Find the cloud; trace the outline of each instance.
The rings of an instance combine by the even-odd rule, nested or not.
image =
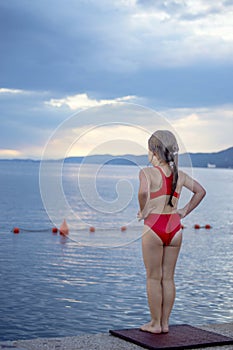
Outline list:
[[[82,1],[70,0],[68,5],[63,0],[37,1],[20,0],[20,2],[0,1],[1,78],[0,97],[0,109],[1,126],[0,149],[19,150],[24,155],[39,156],[50,134],[74,112],[91,107],[94,109],[126,102],[142,104],[160,111],[168,111],[168,120],[175,125],[190,150],[209,150],[231,146],[231,126],[233,75],[232,65],[233,45],[232,22],[233,6],[232,1],[190,0],[185,1],[167,0],[118,0]],[[124,117],[130,122],[139,123],[152,131],[156,126],[150,114],[135,113]],[[100,115],[85,117],[81,113],[77,121],[76,129],[96,124]],[[200,135],[200,142],[195,143],[196,135]],[[110,116],[105,115],[103,118],[106,122]]]
[[[136,49],[137,57],[142,60],[143,64],[151,68],[157,66],[166,67],[189,66],[195,64],[215,64],[222,61],[230,63],[233,50],[233,36],[231,28],[232,16],[232,11],[226,12],[224,8],[223,4],[214,7],[211,3],[206,4],[202,1],[188,1],[180,5],[176,2],[170,1],[161,1],[151,6],[141,6],[134,11],[131,15],[133,31],[138,36],[138,46]],[[144,49],[148,54],[145,58],[141,54]],[[140,5],[144,5],[143,0]]]
[[[13,149],[0,149],[0,158],[4,159],[5,158],[9,159],[10,158],[17,158],[23,155],[22,154],[20,151]]]
[[[72,156],[83,156],[101,154],[121,155],[130,154],[147,154],[147,141],[149,134],[147,130],[136,126],[137,125],[129,125],[122,123],[116,124],[109,122],[109,123],[101,125],[101,123],[87,127],[78,127],[69,129],[63,128],[53,135],[46,147],[44,157],[46,159],[56,158],[61,159]],[[98,113],[101,114],[101,109]]]
[[[57,107],[59,108],[63,106],[67,106],[72,110],[83,109],[87,108],[100,106],[102,105],[113,104],[121,102],[132,102],[136,100],[138,98],[135,96],[126,96],[113,99],[107,99],[103,100],[101,99],[99,100],[90,98],[86,93],[84,94],[79,94],[59,99],[55,99],[53,98],[49,100],[51,101],[46,101],[45,104],[53,107]]]
[[[11,149],[19,151],[18,157],[26,157],[29,153],[33,158],[33,149],[35,150],[34,157],[40,157],[42,145],[46,142],[54,128],[67,117],[67,115],[58,111],[54,114],[44,103],[46,98],[50,96],[48,92],[33,92],[29,90],[25,90],[21,93],[15,92],[12,88],[11,90],[0,94],[0,119],[1,123],[0,138],[0,149]]]
[[[0,150],[15,150],[19,154],[2,151],[0,157],[40,158],[47,141],[55,132],[58,136],[54,142],[50,157],[58,158],[63,147],[73,155],[85,155],[101,141],[109,141],[119,135],[126,139],[139,141],[146,144],[147,137],[141,136],[131,130],[129,126],[138,126],[146,130],[149,134],[160,128],[175,130],[182,144],[181,151],[218,151],[232,146],[232,134],[233,104],[218,106],[198,107],[162,108],[155,105],[157,112],[150,108],[155,100],[145,99],[132,95],[108,99],[94,98],[87,94],[66,95],[55,98],[53,93],[49,92],[33,93],[26,90],[24,94],[0,94],[1,106],[1,127]],[[127,153],[123,144],[118,150],[112,142],[107,147],[96,150],[105,153]],[[91,139],[82,137],[82,142],[76,147],[78,137],[93,128]],[[128,151],[134,151],[131,145]],[[105,135],[110,135],[107,140]],[[68,122],[71,117],[72,122]],[[118,126],[113,123],[118,122]],[[57,132],[60,127],[61,131]]]
[[[26,93],[26,91],[19,89],[14,89],[4,88],[0,88],[0,94],[22,94]]]
[[[216,2],[214,2],[211,0],[188,0],[184,1],[168,0],[160,0],[156,1],[150,0],[138,0],[137,3],[142,9],[145,8],[150,10],[158,11],[162,11],[170,17],[174,17],[183,19],[194,20],[200,18],[206,17],[212,14],[220,14],[224,12],[226,4],[224,0]],[[227,4],[230,5],[230,2]],[[232,2],[231,5],[232,8]]]
[[[167,111],[168,115],[172,116],[172,125],[180,136],[187,148],[189,152],[210,152],[219,151],[227,148],[232,147],[232,137],[233,111],[233,105],[227,105],[229,106],[224,106],[204,108],[186,109],[188,108],[178,109],[171,109]]]
[[[118,78],[118,83],[135,75],[138,77],[149,70],[158,71],[162,69],[174,69],[178,67],[191,67],[195,65],[200,65],[204,68],[211,66],[232,65],[233,43],[233,36],[231,28],[233,6],[227,5],[222,0],[216,3],[209,1],[187,1],[183,2],[173,1],[125,1],[115,0],[110,2],[105,0],[95,1],[70,1],[68,7],[62,0],[47,2],[43,0],[39,2],[30,2],[23,0],[19,2],[0,2],[1,12],[0,30],[2,52],[1,63],[1,78],[5,86],[17,86],[31,89],[35,88],[74,92],[75,88],[84,92],[99,89],[106,93],[115,89],[110,80]]]

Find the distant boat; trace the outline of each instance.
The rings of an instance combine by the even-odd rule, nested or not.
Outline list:
[[[207,166],[209,168],[216,168],[216,165],[214,164],[208,163]]]

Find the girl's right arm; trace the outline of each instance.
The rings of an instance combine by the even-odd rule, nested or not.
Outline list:
[[[141,169],[139,173],[139,178],[140,182],[139,186],[138,197],[139,207],[140,209],[138,213],[138,219],[141,220],[144,218],[143,211],[145,208],[149,197],[149,185],[148,180],[146,176],[146,172],[145,169]]]
[[[177,210],[177,213],[181,216],[179,217],[183,218],[186,216],[193,210],[197,207],[202,200],[206,194],[206,192],[204,188],[195,180],[186,174],[182,172],[183,182],[182,180],[182,185],[194,193],[190,201],[182,208]]]

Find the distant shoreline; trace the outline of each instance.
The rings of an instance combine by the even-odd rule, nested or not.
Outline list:
[[[233,169],[233,146],[227,149],[222,151],[210,153],[184,153],[179,155],[179,165],[182,167],[214,168],[220,168]],[[144,166],[148,163],[148,159],[147,155],[136,155],[128,154],[115,156],[108,154],[103,155],[94,155],[83,157],[68,157],[64,159],[64,163],[73,163],[80,164],[84,162],[87,164],[124,165],[133,166],[137,165]],[[28,162],[39,163],[42,161],[40,159],[36,160],[32,159],[19,159],[0,159],[0,162]],[[59,162],[63,159],[49,159],[45,161],[52,162]]]

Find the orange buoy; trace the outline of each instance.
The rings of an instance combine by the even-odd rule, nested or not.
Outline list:
[[[121,226],[121,232],[123,232],[127,230],[127,227],[125,226]]]
[[[212,228],[211,225],[207,224],[205,225],[205,229],[211,229]]]
[[[69,228],[67,224],[65,219],[64,219],[62,224],[61,224],[60,228],[59,232],[60,230],[60,235],[61,235],[65,236],[69,234]]]
[[[91,226],[90,225],[89,232],[95,232],[95,227]]]
[[[196,229],[200,229],[201,228],[199,224],[195,224],[194,227]]]
[[[52,233],[54,233],[54,234],[58,232],[58,231],[57,227],[53,227],[52,229]]]
[[[13,229],[13,233],[18,234],[19,234],[20,230],[18,227],[16,227]]]

